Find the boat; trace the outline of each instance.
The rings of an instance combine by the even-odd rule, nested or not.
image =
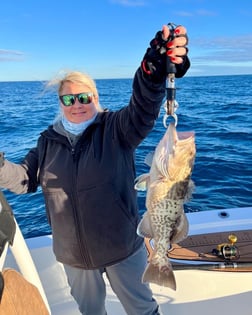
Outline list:
[[[199,315],[221,314],[238,315],[251,315],[252,301],[252,207],[246,207],[186,213],[189,223],[189,237],[179,244],[173,244],[167,253],[173,264],[177,286],[176,291],[150,283],[154,295],[160,306],[163,315],[186,315],[190,314]],[[76,304],[71,296],[62,264],[56,261],[52,248],[52,236],[48,235],[25,239],[24,238],[14,217],[15,233],[13,240],[6,242],[0,261],[1,270],[15,270],[38,289],[49,314],[56,315],[76,315],[80,313]],[[104,275],[107,289],[106,306],[109,315],[127,315],[111,288]],[[6,199],[1,194],[1,213],[7,209],[14,218]],[[151,240],[145,239],[147,254],[152,250]]]

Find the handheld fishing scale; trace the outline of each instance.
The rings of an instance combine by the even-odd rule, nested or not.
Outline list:
[[[167,55],[166,62],[166,71],[167,75],[166,86],[166,100],[164,104],[164,107],[166,111],[166,114],[164,115],[163,122],[164,126],[167,127],[166,121],[169,116],[173,117],[175,121],[175,127],[177,124],[178,120],[177,116],[175,112],[179,106],[177,101],[176,100],[176,95],[175,78],[176,68],[175,64],[171,61],[169,57]],[[168,25],[170,32],[169,40],[167,41],[171,41],[175,38],[174,33],[176,26],[174,23],[168,23]]]

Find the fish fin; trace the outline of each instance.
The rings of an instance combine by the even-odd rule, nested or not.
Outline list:
[[[188,189],[187,193],[185,197],[185,202],[189,201],[191,199],[193,192],[195,188],[195,186],[194,182],[190,179],[188,185]]]
[[[183,240],[188,236],[189,228],[189,223],[186,215],[183,213],[179,218],[176,223],[176,227],[173,234],[171,239],[171,243],[177,243]]]
[[[137,230],[137,234],[142,237],[151,238],[155,237],[151,226],[150,218],[148,212],[145,212],[141,220],[138,225]]]
[[[143,174],[139,176],[135,179],[135,183],[134,188],[139,191],[143,191],[147,190],[147,188],[149,181],[149,173],[145,173],[147,174]]]
[[[146,156],[144,161],[146,165],[149,165],[147,166],[151,167],[153,159],[154,153],[154,151],[150,151],[152,152],[149,152]]]
[[[168,287],[174,290],[176,290],[176,283],[175,276],[170,263],[167,264],[167,265],[160,268],[150,263],[149,262],[146,268],[142,277],[142,282],[146,282],[158,284],[158,285]]]

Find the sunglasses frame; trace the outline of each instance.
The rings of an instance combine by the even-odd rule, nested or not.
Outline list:
[[[78,99],[79,103],[82,104],[90,104],[92,101],[93,93],[91,92],[83,92],[81,93],[75,94],[71,94],[59,95],[59,98],[64,106],[68,107],[72,106],[76,103],[76,99]],[[71,101],[71,104],[67,105],[64,100],[65,95],[66,96],[73,97],[74,102]],[[84,94],[86,97],[87,95],[87,102],[83,102],[82,98],[80,97]]]

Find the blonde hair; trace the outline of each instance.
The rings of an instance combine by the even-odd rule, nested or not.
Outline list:
[[[58,95],[60,95],[64,86],[64,84],[68,82],[73,83],[79,85],[84,85],[88,87],[93,94],[96,101],[95,104],[96,107],[99,112],[103,111],[103,110],[99,102],[99,97],[97,88],[95,82],[88,74],[76,71],[72,71],[64,74],[65,75],[61,78],[57,78],[52,80],[47,83],[47,88],[53,87],[54,86],[58,86]]]

